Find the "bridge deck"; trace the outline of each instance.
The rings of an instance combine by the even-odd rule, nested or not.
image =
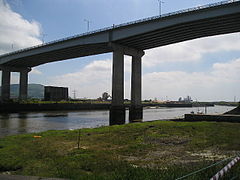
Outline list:
[[[0,56],[0,66],[27,67],[32,67],[51,62],[98,54],[112,52],[113,48],[108,44],[112,42],[136,49],[143,50],[154,48],[170,44],[184,41],[198,38],[222,34],[232,33],[240,31],[240,0],[236,0],[234,1],[227,1],[214,4],[176,12],[150,18],[103,29],[96,31],[56,41],[33,47],[10,53]]]

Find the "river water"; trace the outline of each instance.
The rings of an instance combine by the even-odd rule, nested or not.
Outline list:
[[[8,135],[27,133],[44,131],[51,130],[76,129],[81,128],[90,128],[109,125],[109,110],[97,110],[95,111],[63,111],[45,112],[23,113],[0,114],[0,137]],[[150,108],[144,109],[143,114],[143,121],[161,120],[166,119],[178,118],[183,117],[183,115],[192,111],[196,112],[199,110],[205,112],[205,109],[202,107],[194,107],[190,108]],[[207,114],[220,114],[233,109],[236,107],[228,106],[215,106],[213,107],[207,107]],[[128,111],[126,111],[126,123],[128,123]]]

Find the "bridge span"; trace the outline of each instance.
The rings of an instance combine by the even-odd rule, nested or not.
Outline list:
[[[31,71],[31,68],[42,64],[74,58],[105,53],[113,52],[112,94],[112,106],[109,117],[121,120],[125,118],[125,110],[123,106],[124,94],[124,55],[132,56],[131,98],[130,119],[142,119],[141,90],[142,87],[141,82],[141,60],[145,50],[183,41],[204,37],[229,33],[240,32],[240,0],[230,0],[208,5],[170,13],[160,16],[153,17],[110,27],[87,33],[66,38],[2,55],[0,57],[0,68],[2,71],[2,90],[1,95],[2,101],[8,101],[10,97],[10,72],[20,72],[20,99],[27,99],[27,94],[28,72]]]

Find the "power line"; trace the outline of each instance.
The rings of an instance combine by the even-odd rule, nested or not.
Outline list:
[[[73,98],[76,99],[76,92],[78,91],[74,90],[73,91]]]

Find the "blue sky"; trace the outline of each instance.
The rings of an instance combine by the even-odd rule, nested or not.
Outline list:
[[[239,84],[240,78],[236,76],[240,71],[240,37],[240,33],[233,34],[200,39],[176,44],[147,51],[143,59],[143,99],[156,98],[160,100],[165,100],[167,95],[169,100],[176,100],[180,96],[184,97],[188,95],[192,96],[192,98],[204,101],[223,100],[233,101],[235,95],[240,100]],[[65,37],[83,33],[87,31],[87,25],[85,19],[90,20],[90,31],[110,26],[113,24],[118,24],[158,15],[159,11],[158,0],[123,0],[119,1],[113,0],[6,0],[0,0],[0,7],[6,18],[0,24],[2,30],[0,36],[0,53],[3,53],[42,43],[43,38],[45,42],[47,42]],[[35,68],[30,74],[29,83],[39,83],[47,85],[66,86],[70,88],[70,92],[77,90],[77,97],[84,97],[95,98],[101,96],[102,92],[107,91],[111,93],[111,62],[112,56],[111,53],[108,54],[93,56],[58,62],[42,65]],[[166,13],[206,4],[219,2],[215,0],[165,0],[162,6],[162,13]],[[126,56],[125,65],[125,97],[129,99],[130,89],[130,58]],[[12,83],[18,83],[18,74],[13,72]],[[4,36],[17,37],[11,40],[11,38],[4,39]],[[14,31],[17,25],[20,31]]]

